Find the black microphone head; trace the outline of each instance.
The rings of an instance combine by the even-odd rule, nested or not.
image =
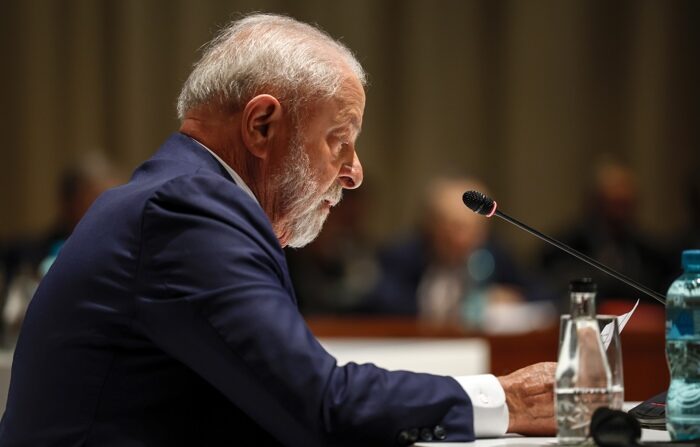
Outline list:
[[[471,190],[463,193],[463,201],[466,206],[476,213],[490,217],[495,212],[497,204],[493,199],[478,191]]]
[[[639,421],[633,416],[625,412],[604,407],[599,407],[593,414],[591,419],[589,431],[597,446],[606,447],[617,447],[638,446],[642,435],[642,431]]]

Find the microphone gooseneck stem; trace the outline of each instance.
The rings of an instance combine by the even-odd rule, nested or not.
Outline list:
[[[659,302],[665,305],[665,297],[641,284],[587,256],[560,242],[524,224],[500,211],[496,210],[495,215],[539,238],[553,245],[584,262],[617,279],[653,298]]]

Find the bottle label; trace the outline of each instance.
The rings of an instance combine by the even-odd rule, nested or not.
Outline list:
[[[694,328],[693,313],[685,311],[681,311],[676,314],[674,319],[670,320],[672,325],[668,335],[672,338],[676,338],[694,334]]]

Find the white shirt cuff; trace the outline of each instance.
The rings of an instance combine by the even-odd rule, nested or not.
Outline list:
[[[509,413],[505,397],[505,393],[500,383],[496,377],[490,374],[482,374],[484,375],[462,376],[454,377],[456,381],[460,384],[469,397],[472,403],[474,420],[473,422],[474,432],[476,437],[496,437],[504,435],[508,429],[509,419]]]

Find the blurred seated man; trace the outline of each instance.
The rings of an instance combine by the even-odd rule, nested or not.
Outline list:
[[[639,228],[636,213],[639,200],[636,178],[629,167],[616,161],[605,161],[598,166],[595,172],[589,199],[583,217],[562,232],[557,239],[623,274],[641,282],[652,289],[664,294],[673,276],[674,267],[679,263],[674,260],[667,260],[660,250],[655,247],[650,238]],[[629,311],[630,304],[620,307],[609,308],[606,304],[619,299],[627,300],[639,297],[639,292],[618,280],[597,271],[566,253],[544,244],[541,262],[543,273],[550,279],[553,289],[558,290],[558,296],[566,297],[565,286],[572,277],[592,276],[598,284],[598,302],[606,312]]]
[[[522,301],[529,288],[510,255],[490,236],[487,219],[472,212],[463,205],[462,194],[471,189],[484,191],[484,187],[474,180],[442,178],[432,182],[428,189],[420,229],[417,233],[386,248],[380,255],[381,272],[377,286],[366,304],[366,309],[371,312],[405,315],[417,315],[428,321],[439,324],[464,324],[474,327],[482,326],[486,307],[502,303],[512,303]]]

